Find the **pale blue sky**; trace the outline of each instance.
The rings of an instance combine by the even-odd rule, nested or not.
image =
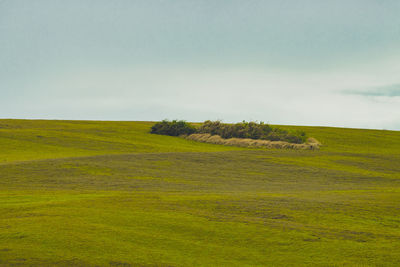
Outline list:
[[[400,129],[400,0],[334,0],[218,1],[162,0],[124,1],[98,0],[94,1],[76,0],[63,1],[51,0],[0,0],[0,118],[98,119],[105,120],[160,120],[165,118],[198,121],[209,119],[222,119],[226,121],[257,120],[281,124],[322,125],[369,128]]]

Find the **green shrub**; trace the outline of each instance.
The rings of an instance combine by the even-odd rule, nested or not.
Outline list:
[[[258,139],[276,141],[284,141],[292,143],[304,143],[306,140],[306,134],[303,132],[289,132],[285,130],[265,124],[262,122],[259,123],[255,122],[248,122],[244,121],[240,123],[232,124],[225,124],[218,121],[211,121],[207,120],[197,130],[198,133],[208,133],[212,135],[218,135],[225,139],[230,138],[243,138]]]
[[[169,135],[171,136],[188,135],[196,132],[196,128],[185,121],[181,120],[174,120],[170,121],[166,120],[163,120],[163,121],[155,123],[152,127],[151,129],[151,133],[156,134]]]
[[[182,120],[172,120],[174,121],[163,120],[162,122],[158,122],[153,125],[150,133],[174,136],[185,135],[189,135],[193,133],[207,133],[213,135],[218,135],[225,139],[232,138],[243,138],[258,139],[274,141],[283,141],[293,143],[304,143],[307,138],[305,132],[289,132],[285,130],[265,124],[262,122],[259,123],[255,122],[248,122],[244,121],[240,123],[232,124],[227,124],[220,121],[214,121],[206,120],[201,126],[197,128]]]

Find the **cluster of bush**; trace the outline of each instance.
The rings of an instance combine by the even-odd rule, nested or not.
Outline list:
[[[197,128],[187,122],[174,120],[172,121],[165,120],[157,123],[151,128],[151,133],[175,136],[184,135],[189,135],[193,133],[207,133],[213,135],[218,135],[225,139],[232,138],[245,138],[266,140],[275,141],[282,141],[299,144],[305,142],[307,138],[306,133],[302,131],[294,132],[290,132],[286,130],[271,126],[262,122],[244,122],[233,124],[228,124],[217,121],[212,121],[208,120],[198,127]]]
[[[151,133],[158,134],[174,136],[184,135],[188,135],[192,134],[196,132],[196,128],[192,125],[182,120],[174,120],[170,121],[166,120],[163,120],[163,121],[155,123],[152,127],[151,129]]]
[[[266,140],[275,141],[284,141],[292,143],[304,143],[306,140],[306,136],[305,132],[291,132],[275,127],[269,125],[262,122],[246,122],[244,121],[240,123],[232,124],[221,123],[220,121],[205,121],[197,130],[198,133],[208,133],[212,135],[218,135],[225,139],[230,138],[245,138]]]

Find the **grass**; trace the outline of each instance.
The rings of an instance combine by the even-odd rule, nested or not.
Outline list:
[[[148,134],[152,122],[40,121],[30,120],[0,120],[0,265],[127,266],[303,266],[397,266],[400,259],[400,132],[318,127],[279,126],[285,128],[304,130],[324,144],[320,151],[305,151],[250,149],[200,143],[179,138]]]

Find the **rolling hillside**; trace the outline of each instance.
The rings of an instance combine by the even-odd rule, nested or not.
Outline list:
[[[195,142],[180,138],[148,134],[152,122],[49,121],[45,120],[0,120],[0,265],[163,266],[250,266],[273,265],[282,266],[317,265],[397,266],[400,258],[400,132],[321,127],[279,126],[303,130],[323,144],[319,151],[272,150],[232,147]]]

